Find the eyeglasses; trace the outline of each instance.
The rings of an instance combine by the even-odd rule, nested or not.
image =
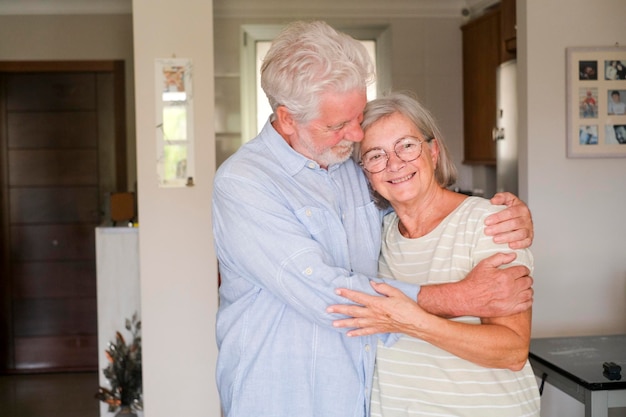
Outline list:
[[[423,141],[415,137],[407,136],[396,141],[393,146],[393,149],[397,157],[404,162],[411,162],[419,158],[422,152],[422,146]],[[378,173],[384,171],[388,165],[390,156],[384,149],[377,147],[369,150],[362,155],[359,165],[372,174]]]

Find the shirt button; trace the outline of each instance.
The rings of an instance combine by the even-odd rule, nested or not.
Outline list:
[[[369,352],[370,350],[370,345],[368,344],[366,344],[364,348],[366,352]]]
[[[307,209],[305,213],[307,217],[311,217],[312,215],[312,211],[309,209]]]
[[[308,276],[312,275],[313,271],[314,270],[310,267],[309,267],[304,271],[305,275],[310,275]]]
[[[315,163],[310,161],[308,164],[308,167],[312,169],[315,168]]]

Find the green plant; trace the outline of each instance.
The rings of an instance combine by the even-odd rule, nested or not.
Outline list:
[[[101,386],[95,396],[99,400],[108,404],[108,410],[114,412],[120,407],[131,407],[137,409],[142,409],[142,365],[141,342],[141,322],[134,313],[132,319],[125,319],[125,329],[130,332],[133,341],[128,345],[120,332],[116,332],[115,341],[109,343],[108,348],[105,352],[109,362],[108,366],[104,368],[103,373],[110,383],[110,389]]]

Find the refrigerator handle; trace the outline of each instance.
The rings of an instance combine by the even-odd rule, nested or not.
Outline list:
[[[492,130],[492,137],[493,141],[503,140],[505,137],[504,128],[500,128],[494,127]]]

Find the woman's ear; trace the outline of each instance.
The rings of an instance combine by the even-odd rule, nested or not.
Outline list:
[[[433,138],[428,144],[430,151],[433,168],[436,168],[437,166],[438,159],[439,155],[439,146],[438,142],[436,138]]]

